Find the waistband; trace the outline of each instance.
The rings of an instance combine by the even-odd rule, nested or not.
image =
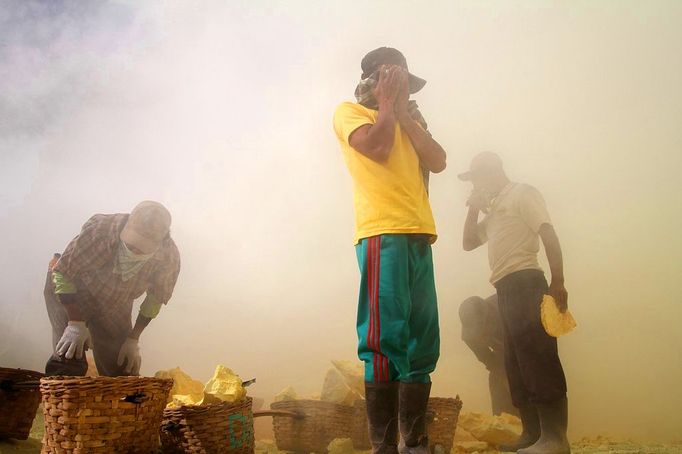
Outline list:
[[[495,282],[494,287],[498,289],[514,285],[525,282],[529,282],[540,281],[546,283],[544,272],[536,269],[527,269],[514,272],[507,275]]]

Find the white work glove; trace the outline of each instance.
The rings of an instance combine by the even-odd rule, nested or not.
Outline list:
[[[123,366],[125,362],[124,372],[130,375],[139,375],[139,372],[141,364],[141,358],[138,340],[129,337],[125,340],[120,349],[117,362],[118,366]]]
[[[91,336],[84,321],[69,321],[67,326],[61,338],[56,346],[56,352],[59,356],[63,356],[67,359],[80,359],[84,356],[84,352],[88,349],[91,343]]]

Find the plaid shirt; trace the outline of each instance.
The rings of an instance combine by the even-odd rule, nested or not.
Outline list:
[[[113,272],[120,240],[119,234],[128,220],[129,214],[98,214],[91,217],[84,225],[79,235],[70,242],[54,268],[77,285],[76,300],[80,305],[87,319],[96,318],[100,324],[109,325],[113,333],[130,325],[133,301],[146,292],[154,296],[159,303],[166,304],[171,297],[180,269],[180,259],[179,252],[173,240],[168,236],[157,251],[132,278],[126,281],[122,280],[120,275]]]

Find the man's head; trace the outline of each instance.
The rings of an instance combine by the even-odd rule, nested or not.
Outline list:
[[[491,193],[497,193],[509,181],[504,171],[502,161],[497,154],[489,151],[485,151],[476,155],[472,160],[468,171],[458,175],[459,179],[463,181],[471,181],[475,189],[485,191]]]
[[[388,47],[380,47],[369,52],[361,61],[362,79],[369,77],[383,65],[396,65],[408,70],[407,62],[403,54],[396,49]],[[410,94],[414,94],[423,88],[426,83],[426,81],[408,72],[409,76],[408,82]]]
[[[162,242],[169,234],[171,222],[171,216],[167,209],[160,203],[152,201],[143,201],[136,206],[132,211],[126,224],[120,234],[120,238],[131,251],[136,254],[149,254],[154,252],[158,249]]]

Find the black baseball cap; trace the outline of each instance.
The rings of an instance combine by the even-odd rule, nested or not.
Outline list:
[[[363,72],[362,77],[363,79],[368,77],[378,69],[382,65],[398,65],[408,70],[407,62],[403,54],[398,49],[387,47],[380,47],[369,52],[361,61],[361,68]],[[409,79],[409,91],[412,95],[422,89],[427,82],[423,79],[411,74],[408,69]]]

